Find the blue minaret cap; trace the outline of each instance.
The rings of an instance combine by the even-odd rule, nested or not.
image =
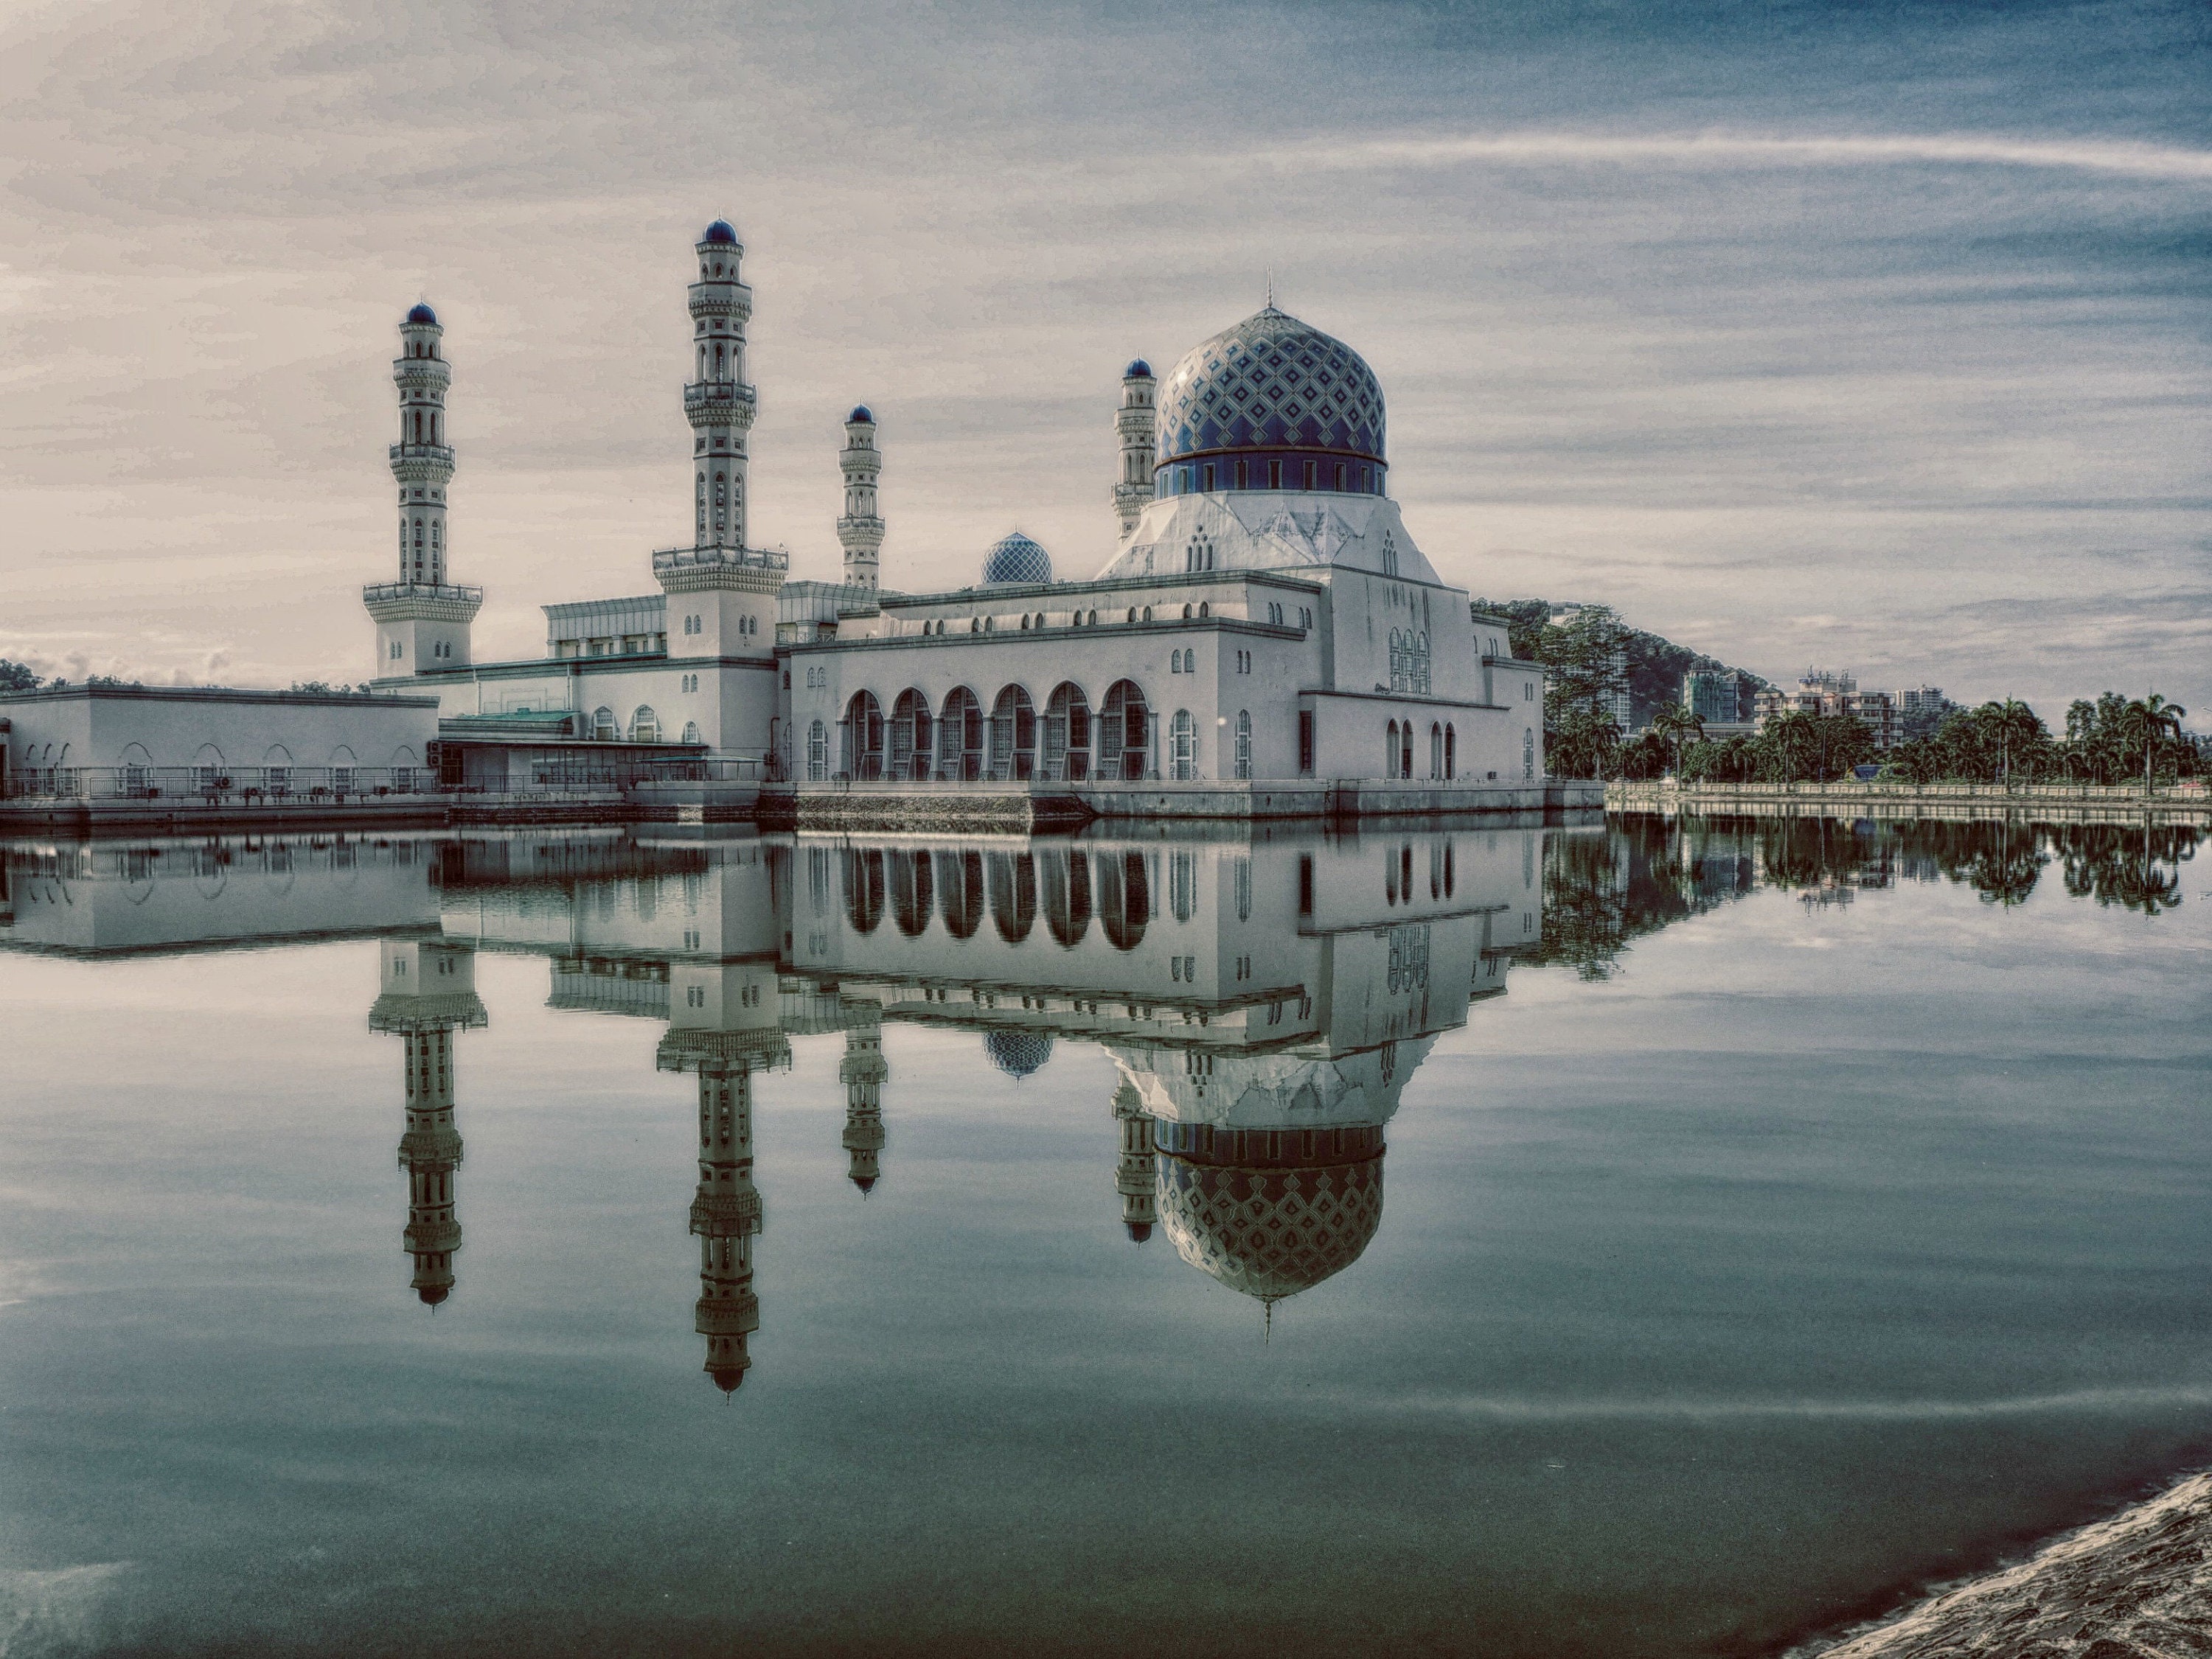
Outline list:
[[[854,407],[847,418],[847,423],[874,423],[872,411],[866,404],[860,404]]]
[[[436,325],[438,320],[435,313],[428,304],[418,301],[406,314],[405,321],[410,324]]]
[[[706,243],[734,245],[738,240],[734,228],[726,220],[717,219],[706,228],[702,240]]]
[[[1125,379],[1134,378],[1152,378],[1153,372],[1146,361],[1139,358],[1131,362],[1125,371]]]

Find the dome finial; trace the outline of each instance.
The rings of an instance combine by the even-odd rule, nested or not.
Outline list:
[[[1274,308],[1274,289],[1272,263],[1267,268],[1266,288],[1266,308],[1271,310]]]

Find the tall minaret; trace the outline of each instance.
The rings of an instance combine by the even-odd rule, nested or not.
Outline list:
[[[864,404],[853,409],[846,422],[847,441],[839,459],[844,478],[844,513],[835,526],[843,550],[845,584],[873,591],[878,587],[879,553],[885,527],[878,513],[877,486],[881,459],[875,442],[875,422],[871,410]]]
[[[485,1025],[485,1011],[473,988],[473,953],[470,950],[440,945],[389,942],[382,951],[380,994],[368,1020],[372,1030],[402,1035],[404,1043],[404,1131],[398,1149],[398,1165],[409,1176],[408,1220],[403,1237],[404,1248],[415,1260],[411,1286],[423,1303],[434,1307],[447,1300],[456,1283],[453,1260],[461,1243],[454,1178],[464,1149],[454,1121],[453,1032]]]
[[[701,1143],[699,1188],[690,1210],[690,1231],[702,1240],[701,1292],[696,1304],[696,1329],[708,1339],[705,1370],[725,1395],[738,1389],[750,1364],[746,1338],[759,1328],[759,1305],[753,1290],[752,1238],[762,1230],[762,1205],[753,1178],[753,1150],[750,1133],[752,1060],[740,1054],[725,1057],[702,1056],[697,1067]]]
[[[1124,540],[1134,531],[1146,506],[1153,499],[1156,457],[1156,381],[1147,362],[1139,359],[1132,362],[1125,371],[1122,403],[1115,418],[1121,450],[1121,476],[1114,488],[1113,498],[1121,525],[1121,536]]]
[[[483,600],[481,589],[448,584],[447,489],[455,468],[444,409],[452,368],[441,354],[441,327],[429,305],[418,302],[399,325],[404,352],[392,366],[399,398],[399,441],[389,447],[389,465],[398,488],[399,555],[397,581],[366,586],[363,602],[378,627],[377,679],[394,678],[470,663],[470,627]]]
[[[1141,1243],[1150,1237],[1157,1218],[1158,1188],[1157,1119],[1145,1111],[1137,1088],[1124,1078],[1117,1090],[1112,1104],[1121,1140],[1115,1185],[1122,1199],[1123,1219],[1131,1240]]]
[[[888,1073],[887,1065],[881,1050],[881,1006],[872,1000],[845,999],[842,1006],[846,1025],[847,1048],[839,1072],[848,1089],[848,1116],[842,1142],[849,1157],[849,1178],[865,1196],[880,1176],[880,1152],[886,1141],[881,1115],[881,1085]]]
[[[751,313],[751,289],[738,276],[743,249],[731,224],[720,218],[708,226],[695,246],[700,276],[689,288],[689,311],[694,325],[696,377],[684,389],[685,410],[694,436],[695,548],[741,548],[745,546],[746,435],[757,412],[757,393],[744,380],[745,325]]]

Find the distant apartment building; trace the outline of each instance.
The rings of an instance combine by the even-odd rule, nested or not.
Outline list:
[[[1624,645],[1613,652],[1611,665],[1620,687],[1609,700],[1609,711],[1616,726],[1624,736],[1632,729],[1632,698],[1627,684],[1627,653]],[[1553,624],[1565,624],[1585,608],[1582,605],[1570,604],[1552,605],[1548,618]],[[1550,690],[1551,682],[1547,675],[1545,690]]]
[[[1939,687],[1923,684],[1918,687],[1897,690],[1889,694],[1900,716],[1928,708],[1940,714],[1953,705]]]
[[[1755,698],[1759,689],[1758,681],[1739,671],[1725,669],[1692,669],[1683,678],[1680,698],[1685,708],[1708,724],[1734,725],[1749,723],[1756,718]]]
[[[1859,690],[1854,676],[1813,669],[1794,688],[1759,692],[1755,700],[1756,720],[1759,726],[1784,712],[1801,712],[1812,714],[1847,715],[1858,720],[1872,732],[1877,749],[1888,750],[1899,741],[1899,720],[1898,708],[1889,692]]]

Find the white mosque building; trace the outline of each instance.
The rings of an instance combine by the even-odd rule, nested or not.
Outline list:
[[[1427,805],[1528,806],[1543,778],[1540,668],[1510,657],[1504,620],[1478,616],[1420,550],[1389,494],[1383,391],[1358,352],[1271,305],[1188,351],[1162,381],[1138,360],[1121,382],[1117,550],[1094,576],[1060,580],[1045,549],[1017,532],[992,547],[973,586],[908,593],[882,586],[878,429],[866,405],[845,422],[842,580],[792,580],[787,553],[749,544],[746,442],[759,403],[747,376],[745,327],[752,306],[736,231],[718,219],[697,240],[689,300],[695,358],[683,396],[691,435],[694,542],[651,555],[657,592],[547,607],[546,654],[532,661],[477,663],[469,645],[483,591],[453,582],[447,514],[455,457],[446,427],[450,373],[435,313],[418,304],[401,325],[399,441],[390,449],[400,517],[398,578],[364,590],[377,630],[378,686],[436,693],[450,781],[463,755],[470,781],[519,788],[616,757],[635,763],[685,756],[719,760],[796,789],[995,781],[1068,787],[1093,804],[1140,792],[1152,811],[1296,781],[1385,781],[1428,791]]]

